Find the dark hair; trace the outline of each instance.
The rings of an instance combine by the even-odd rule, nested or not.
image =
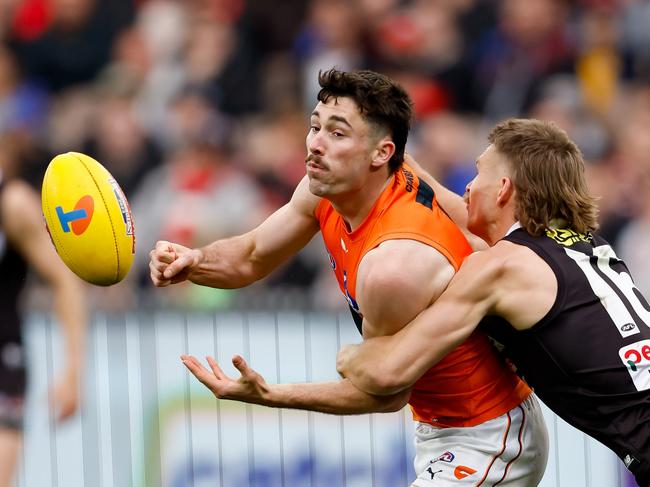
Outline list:
[[[402,163],[413,111],[413,105],[408,93],[396,82],[382,74],[367,70],[348,72],[331,69],[324,72],[320,71],[318,79],[321,88],[317,96],[318,101],[325,103],[332,97],[349,97],[356,103],[363,118],[374,125],[390,134],[395,145],[395,152],[389,162],[389,169],[391,173],[400,168]]]
[[[516,191],[516,215],[523,227],[532,235],[539,235],[549,228],[552,219],[561,219],[567,222],[569,228],[583,235],[598,229],[596,199],[590,195],[585,177],[585,166],[582,154],[574,142],[570,140],[566,132],[553,123],[530,119],[509,119],[500,123],[493,128],[488,138],[498,152],[506,157]]]

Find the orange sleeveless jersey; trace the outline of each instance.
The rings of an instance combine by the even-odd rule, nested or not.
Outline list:
[[[464,258],[473,251],[458,228],[438,205],[432,188],[418,178],[408,166],[404,165],[393,177],[392,181],[382,193],[367,217],[359,227],[352,232],[348,231],[343,219],[325,198],[320,202],[315,211],[329,256],[340,287],[349,304],[360,332],[362,319],[355,297],[357,269],[364,255],[384,241],[396,239],[410,239],[425,243],[441,252],[457,270]],[[414,420],[445,427],[463,427],[476,425],[506,413],[529,395],[531,391],[498,356],[496,351],[482,332],[476,330],[467,340],[421,377],[413,387],[409,403],[412,409]]]

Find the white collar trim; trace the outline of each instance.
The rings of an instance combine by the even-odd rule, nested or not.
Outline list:
[[[507,236],[509,235],[517,229],[522,227],[521,223],[518,221],[516,221],[509,229],[506,234],[505,236]]]

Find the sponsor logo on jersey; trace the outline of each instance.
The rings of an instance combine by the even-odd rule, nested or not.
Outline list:
[[[636,325],[633,323],[628,323],[626,324],[625,324],[620,327],[621,331],[625,332],[630,331],[636,328]]]
[[[569,247],[578,242],[584,242],[591,243],[594,237],[590,234],[585,235],[574,231],[570,229],[546,229],[546,236],[552,239],[559,244],[564,246]]]
[[[629,469],[631,465],[635,462],[638,462],[638,460],[633,456],[629,454],[626,454],[623,460],[624,463],[627,469],[628,468]]]
[[[476,473],[476,470],[466,466],[460,465],[455,468],[454,472],[454,476],[459,480],[467,477]]]
[[[68,233],[71,231],[76,235],[80,235],[84,233],[90,224],[94,211],[94,201],[91,195],[85,195],[79,199],[72,210],[66,213],[61,206],[57,206],[55,210],[63,231],[64,233]]]
[[[650,339],[646,339],[634,343],[624,347],[619,350],[619,355],[623,363],[626,367],[630,375],[637,390],[641,391],[650,389]]]

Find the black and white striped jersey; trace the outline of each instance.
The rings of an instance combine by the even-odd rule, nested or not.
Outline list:
[[[579,234],[571,230],[553,230],[540,237],[533,237],[521,228],[506,236],[505,240],[528,247],[546,262],[554,271],[558,284],[556,301],[546,316],[529,330],[517,331],[504,320],[490,317],[480,325],[503,349],[506,355],[540,398],[557,414],[569,423],[605,444],[617,454],[645,485],[650,482],[650,306],[635,286],[625,263],[618,258],[610,245],[599,236]]]

